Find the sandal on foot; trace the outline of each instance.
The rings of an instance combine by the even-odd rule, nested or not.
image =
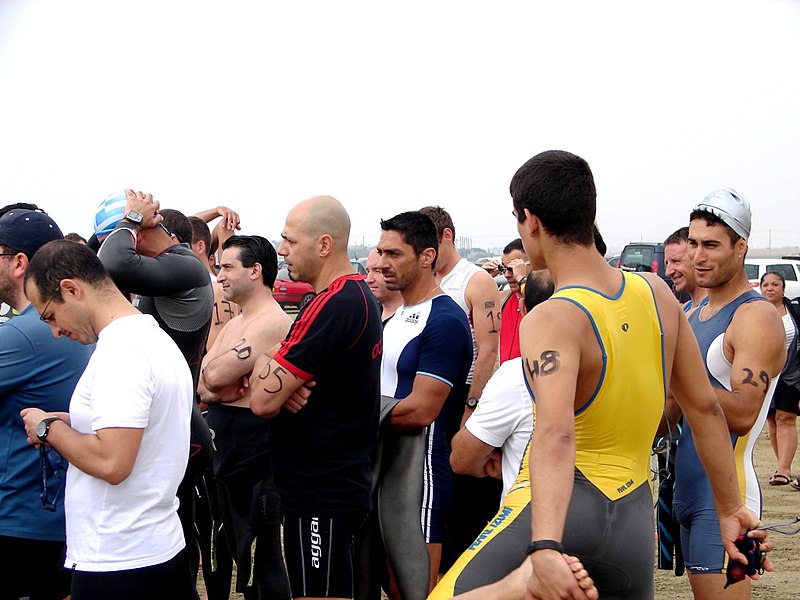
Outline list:
[[[774,473],[769,480],[769,485],[777,486],[781,486],[785,485],[790,484],[791,480],[790,476],[778,473]]]
[[[791,483],[789,483],[791,487],[797,490],[800,490],[800,478],[796,478],[793,480],[789,482]]]

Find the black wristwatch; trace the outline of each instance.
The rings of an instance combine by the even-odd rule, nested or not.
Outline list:
[[[479,403],[479,399],[473,396],[471,396],[466,399],[465,403],[466,407],[467,407],[471,409],[475,409]]]
[[[136,224],[141,224],[143,220],[143,215],[137,211],[131,210],[122,218]]]
[[[49,434],[50,424],[54,421],[63,421],[63,419],[56,417],[48,417],[39,422],[36,429],[36,433],[38,438],[41,442],[46,442],[47,436]]]
[[[536,540],[530,542],[527,549],[527,554],[529,555],[540,550],[554,550],[564,554],[565,549],[561,543],[554,540]]]

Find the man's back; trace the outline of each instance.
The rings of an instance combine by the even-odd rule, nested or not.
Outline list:
[[[0,446],[4,449],[0,463],[3,467],[0,471],[0,535],[45,540],[64,540],[64,516],[62,499],[58,498],[56,512],[44,511],[39,500],[40,482],[39,454],[26,441],[26,434],[19,414],[21,409],[36,406],[48,411],[66,411],[73,390],[85,367],[94,348],[63,338],[54,338],[48,326],[41,321],[34,307],[30,304],[22,313],[0,326]],[[64,489],[55,476],[48,479],[48,487],[53,490]]]

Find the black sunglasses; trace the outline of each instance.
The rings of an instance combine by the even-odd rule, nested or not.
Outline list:
[[[53,448],[41,444],[39,448],[40,450],[40,470],[41,474],[40,483],[40,498],[43,508],[51,512],[55,512],[58,499],[64,486],[64,480],[61,472],[66,470],[66,465],[60,454]],[[48,489],[48,478],[55,475],[60,482],[58,488],[51,498]]]

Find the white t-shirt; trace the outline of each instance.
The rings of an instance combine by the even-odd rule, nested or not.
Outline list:
[[[476,409],[464,424],[467,430],[479,440],[491,446],[502,449],[502,473],[503,485],[501,504],[519,472],[522,459],[533,430],[533,404],[525,383],[521,359],[517,357],[504,362],[496,371],[487,383]]]
[[[192,380],[188,365],[177,346],[149,315],[131,315],[114,320],[100,332],[96,348],[73,394],[70,405],[71,427],[82,433],[91,434],[101,429],[119,427],[144,429],[143,437],[131,475],[118,485],[111,485],[72,466],[68,469],[65,494],[67,545],[66,567],[82,571],[101,572],[125,570],[161,564],[173,558],[186,545],[177,513],[178,503],[176,492],[187,465],[190,440],[190,418],[193,399]]]

